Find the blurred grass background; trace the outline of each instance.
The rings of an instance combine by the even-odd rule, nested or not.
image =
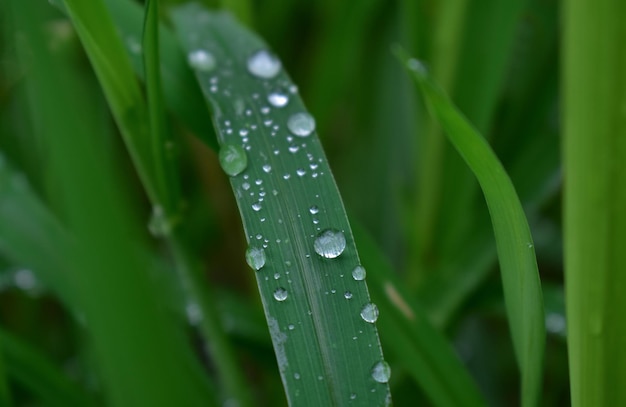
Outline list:
[[[424,61],[464,114],[488,139],[512,179],[526,211],[533,235],[544,291],[548,337],[545,359],[543,406],[569,405],[568,371],[564,311],[561,209],[559,20],[561,3],[554,0],[458,0],[446,2],[402,0],[318,1],[272,0],[260,1],[204,1],[208,6],[227,8],[268,42],[300,89],[303,100],[317,121],[317,127],[350,216],[361,223],[384,253],[415,302],[425,309],[434,324],[447,336],[473,376],[489,405],[512,406],[519,401],[519,378],[505,313],[495,247],[487,209],[474,177],[426,113],[404,69],[391,52],[391,44],[399,44]],[[183,176],[181,188],[186,203],[185,238],[191,251],[201,255],[202,266],[218,299],[221,320],[244,368],[244,374],[259,405],[284,405],[284,396],[254,283],[244,260],[245,241],[235,201],[213,151],[191,137],[192,127],[172,116],[173,128],[185,141],[177,150]],[[0,242],[0,344],[15,406],[49,405],[31,383],[38,365],[6,352],[14,344],[41,358],[55,379],[66,378],[72,393],[99,394],[102,385],[95,373],[93,351],[75,312],[51,290],[55,277],[43,282],[32,269],[54,266],[14,255]],[[172,269],[167,249],[147,230],[152,209],[125,150],[92,69],[66,16],[41,1],[47,46],[55,57],[63,58],[91,106],[91,121],[99,127],[99,151],[115,168],[117,189],[129,202],[129,220],[155,269]],[[38,118],[30,116],[28,71],[17,63],[21,38],[14,21],[3,5],[0,71],[0,148],[9,166],[25,174],[35,194],[61,220],[58,183],[52,179],[48,146],[37,136]],[[389,360],[395,370],[391,385],[395,405],[429,405],[427,399],[411,377]],[[186,328],[190,347],[203,356],[202,342],[194,324],[194,308],[184,304],[182,289],[174,286],[160,302],[191,321]],[[42,231],[41,246],[54,252],[58,240],[37,222]],[[171,274],[158,271],[154,277],[168,284]],[[180,1],[161,1],[162,14]],[[213,373],[212,361],[201,355],[204,367]],[[136,331],[137,339],[150,341],[149,333]],[[108,202],[94,202],[93,216]],[[142,41],[128,36],[121,41]],[[26,220],[33,215],[19,211]]]

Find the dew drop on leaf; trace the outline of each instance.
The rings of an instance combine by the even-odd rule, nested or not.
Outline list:
[[[373,367],[371,371],[372,378],[379,383],[386,383],[389,381],[391,374],[391,369],[388,363],[384,361],[378,361]]]
[[[276,76],[280,71],[282,66],[280,60],[266,50],[260,50],[255,53],[248,59],[247,64],[248,71],[255,76],[264,79],[270,79]]]
[[[316,124],[314,118],[310,114],[306,113],[296,113],[289,117],[287,124],[289,131],[293,134],[300,137],[306,137],[310,135],[314,130],[315,132]]]
[[[274,291],[273,295],[275,299],[276,300],[280,302],[287,300],[288,294],[287,290],[281,287],[279,287]]]
[[[347,299],[351,299],[353,295],[350,291],[346,291],[344,294],[344,297]]]
[[[364,267],[360,265],[354,268],[352,272],[352,276],[354,280],[361,281],[365,279],[366,275],[366,271]]]
[[[335,258],[342,254],[346,246],[346,240],[343,232],[333,229],[326,229],[318,235],[314,243],[314,248],[317,254],[324,258],[331,259]]]
[[[254,247],[249,247],[246,252],[245,257],[247,262],[249,266],[258,271],[265,265],[266,261],[266,257],[265,252],[262,248]]]
[[[289,101],[289,96],[279,92],[273,92],[269,94],[267,99],[270,104],[275,107],[282,107],[286,106]]]
[[[216,60],[214,56],[209,52],[202,49],[191,51],[188,55],[188,62],[190,66],[194,69],[205,72],[208,72],[212,70],[216,67]]]
[[[319,213],[319,209],[318,206],[314,205],[309,208],[309,212],[314,215],[315,214]]]
[[[372,303],[369,303],[364,306],[363,307],[360,313],[361,318],[365,321],[369,323],[375,323],[378,318],[379,313],[378,309],[376,305]]]
[[[236,176],[245,170],[248,163],[248,159],[245,151],[240,146],[234,145],[224,145],[219,152],[219,161],[222,168],[229,176]]]

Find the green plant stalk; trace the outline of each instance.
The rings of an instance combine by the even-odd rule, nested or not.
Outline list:
[[[93,65],[125,141],[131,157],[154,208],[156,230],[165,238],[171,251],[175,253],[176,267],[186,288],[191,280],[200,285],[186,292],[202,309],[205,320],[216,318],[201,325],[201,331],[205,341],[212,341],[217,370],[227,389],[227,398],[241,399],[242,403],[249,399],[247,387],[237,370],[230,343],[225,340],[213,339],[212,334],[222,338],[224,334],[219,321],[212,310],[216,306],[206,287],[207,282],[186,274],[194,271],[186,265],[195,263],[192,258],[182,259],[181,255],[189,256],[189,252],[179,252],[176,248],[182,246],[173,230],[180,221],[180,195],[177,169],[169,151],[167,125],[161,92],[161,72],[159,68],[159,41],[154,40],[159,33],[157,15],[153,7],[151,16],[146,13],[144,39],[146,51],[144,58],[144,75],[147,84],[149,103],[147,108],[141,95],[124,47],[113,27],[113,23],[101,0],[91,2],[87,8],[70,0],[66,2],[68,13],[74,24]],[[112,1],[111,7],[121,15],[124,9],[131,15],[137,15],[129,2]],[[175,55],[170,41],[167,48],[169,56]],[[126,122],[129,109],[133,113],[132,122]],[[211,144],[210,138],[203,138]],[[140,24],[141,20],[137,19],[135,23]],[[171,67],[171,63],[163,66]],[[212,329],[206,330],[209,325]]]
[[[410,71],[425,99],[430,112],[436,118],[451,142],[475,175],[483,191],[489,210],[495,235],[503,285],[505,301],[514,348],[521,373],[522,403],[524,407],[534,406],[538,403],[541,390],[542,364],[545,344],[545,327],[542,294],[532,238],[524,212],[516,192],[506,172],[486,141],[455,108],[442,90],[433,82],[425,68],[419,61],[409,58],[403,50],[397,50],[397,54]]]
[[[563,122],[565,137],[563,148],[565,179],[564,224],[568,345],[572,403],[573,407],[592,406],[617,406],[626,404],[626,355],[624,344],[626,325],[624,321],[626,276],[624,270],[626,262],[626,140],[626,28],[622,17],[626,14],[626,3],[612,0],[590,1],[565,1],[563,43]]]
[[[5,356],[3,350],[5,346],[3,338],[0,338],[0,405],[10,407],[13,405],[11,395],[10,389],[8,383],[8,378],[6,370]]]

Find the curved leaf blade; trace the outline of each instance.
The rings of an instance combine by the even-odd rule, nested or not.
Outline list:
[[[230,178],[237,199],[248,242],[253,248],[264,249],[266,261],[256,276],[289,405],[308,406],[333,405],[385,405],[390,403],[389,386],[374,380],[372,373],[373,366],[382,360],[382,352],[375,327],[360,316],[363,307],[371,301],[364,281],[355,281],[350,273],[360,262],[344,209],[327,161],[315,132],[302,138],[290,133],[287,124],[292,115],[306,111],[294,85],[282,70],[266,79],[254,76],[247,69],[248,59],[259,50],[267,50],[266,44],[237,24],[228,14],[208,12],[194,4],[175,9],[173,20],[181,42],[188,53],[203,51],[215,64],[199,66],[196,71],[199,82],[213,110],[213,119],[221,147],[245,151],[248,164],[241,173]],[[321,258],[314,249],[316,236],[328,227],[344,233],[346,247],[342,254],[334,259]],[[267,96],[275,90],[289,99],[285,106],[272,106]],[[269,65],[277,63],[270,54]]]
[[[522,376],[522,406],[536,406],[540,396],[542,376],[542,363],[545,344],[545,329],[542,293],[532,238],[523,209],[513,185],[500,162],[485,139],[471,125],[454,106],[442,90],[433,82],[424,66],[419,61],[409,58],[403,51],[398,50],[398,54],[416,82],[420,91],[424,97],[431,113],[437,120],[456,149],[476,176],[483,191],[490,213],[494,230],[503,283],[505,299],[514,348]]]

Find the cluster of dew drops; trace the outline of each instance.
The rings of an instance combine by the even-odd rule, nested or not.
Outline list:
[[[313,243],[314,250],[321,258],[331,261],[341,255],[346,247],[346,239],[343,232],[329,227],[318,234]],[[246,64],[247,71],[254,76],[263,80],[275,78],[280,72],[282,68],[281,61],[266,50],[259,50],[249,57]],[[244,148],[235,144],[226,144],[220,149],[219,159],[222,169],[230,176],[235,177],[242,173],[248,166],[248,159]],[[315,120],[311,115],[305,112],[299,112],[291,115],[287,120],[286,126],[292,135],[305,138],[314,133],[315,129]],[[217,62],[214,56],[206,50],[198,49],[188,53],[188,62],[194,70],[209,72],[216,68]],[[263,248],[250,246],[245,253],[247,264],[256,271],[260,271],[266,264],[266,255]],[[390,366],[382,359],[371,368],[371,376],[376,382],[387,383],[391,374]],[[367,303],[361,309],[360,316],[363,321],[374,324],[378,318],[379,312],[375,304]],[[267,95],[267,100],[270,105],[279,108],[286,106],[289,102],[289,95],[283,92],[272,92]],[[358,265],[352,270],[352,278],[357,281],[363,281],[367,275],[364,266]],[[285,302],[288,298],[288,291],[282,287],[277,287],[273,293],[273,298],[278,302]],[[343,296],[347,300],[353,299],[351,291],[346,291]],[[313,205],[310,209],[311,214],[316,214],[320,209]],[[263,166],[263,171],[270,172],[272,167],[268,164]],[[251,208],[256,211],[260,210],[260,204],[256,202]],[[356,398],[356,394],[351,394],[350,399]],[[248,134],[240,134],[243,138]]]

